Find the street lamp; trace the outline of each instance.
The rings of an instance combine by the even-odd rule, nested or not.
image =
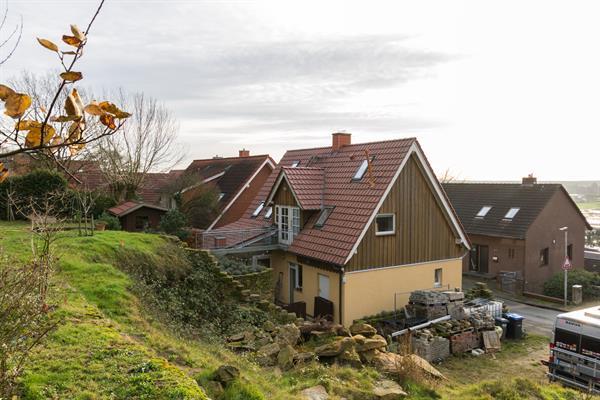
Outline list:
[[[564,275],[564,304],[565,308],[567,306],[568,284],[567,282],[568,278],[568,272],[567,268],[563,265]],[[563,231],[564,232],[565,244],[565,264],[568,256],[568,228],[569,227],[565,226],[561,228],[559,228],[559,231]]]

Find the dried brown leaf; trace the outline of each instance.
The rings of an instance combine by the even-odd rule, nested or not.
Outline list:
[[[1,84],[0,85],[0,100],[5,101],[8,97],[10,95],[15,93],[14,90],[5,85]]]
[[[82,42],[86,39],[85,34],[79,30],[79,29],[76,25],[72,24],[70,26],[72,32],[74,36]]]
[[[104,114],[100,116],[100,122],[107,127],[112,130],[116,129],[116,125],[114,120],[114,116],[110,114]]]
[[[27,94],[19,93],[12,93],[6,98],[5,103],[5,114],[13,118],[20,118],[31,105],[31,98]]]
[[[63,42],[64,42],[67,44],[78,48],[82,41],[78,38],[74,36],[63,35],[62,38]]]
[[[57,45],[51,41],[46,39],[41,38],[37,38],[37,41],[44,47],[52,51],[57,52],[59,51],[59,49]]]
[[[107,101],[104,101],[99,104],[102,109],[103,110],[111,114],[112,114],[117,118],[122,119],[127,118],[131,116],[131,114],[123,111],[119,109],[116,105],[112,103]]]
[[[70,71],[68,72],[64,72],[60,74],[60,76],[63,80],[73,82],[77,81],[82,79],[83,77],[81,72]]]
[[[65,116],[52,117],[49,119],[53,122],[63,123],[68,122],[77,121],[81,119],[82,117],[83,116],[72,115],[69,115]]]
[[[86,106],[85,105],[84,111],[89,114],[92,115],[96,116],[100,116],[105,114],[105,112],[96,101],[92,101],[91,103]]]
[[[83,116],[83,105],[81,104],[81,100],[76,89],[73,89],[71,93],[68,96],[65,102],[65,109],[67,116],[76,116],[80,117]]]

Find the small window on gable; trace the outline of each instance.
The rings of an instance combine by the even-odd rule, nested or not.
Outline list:
[[[549,261],[549,248],[545,248],[541,250],[540,251],[540,265],[543,266],[548,265]]]
[[[269,219],[271,217],[273,209],[272,207],[268,207],[265,213],[264,219]]]
[[[506,214],[504,217],[504,219],[511,220],[516,216],[520,209],[521,208],[511,208]]]
[[[395,232],[395,214],[380,214],[376,216],[376,235],[380,236],[385,235],[393,235]]]
[[[221,192],[218,197],[218,199],[217,201],[223,200],[222,199],[225,195],[225,193]]]
[[[492,206],[483,206],[479,211],[476,216],[476,217],[481,218],[485,217],[492,208]]]
[[[262,201],[257,207],[253,213],[252,212],[252,217],[254,218],[258,216],[264,207],[264,201]]]
[[[325,223],[331,214],[331,211],[332,213],[334,207],[328,206],[322,209],[317,220],[314,225],[316,227],[323,227]]]
[[[298,160],[296,160],[292,162],[291,167],[294,168],[298,167],[300,163],[300,161]]]
[[[366,158],[361,164],[352,179],[354,181],[358,181],[362,179],[369,166],[369,162]],[[373,158],[371,158],[372,162]]]

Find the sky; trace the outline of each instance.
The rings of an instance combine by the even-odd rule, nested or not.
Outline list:
[[[600,92],[599,1],[576,1],[348,1],[151,1],[107,0],[89,35],[86,52],[79,65],[85,84],[97,91],[116,88],[149,94],[164,103],[179,121],[181,150],[186,154],[181,166],[193,159],[235,155],[243,147],[255,154],[271,154],[276,161],[289,149],[330,145],[333,131],[351,132],[353,143],[417,136],[436,172],[470,180],[517,180],[531,172],[541,180],[599,180],[600,120],[598,111]],[[4,81],[26,69],[41,73],[57,67],[53,54],[36,43],[36,36],[59,42],[61,35],[69,32],[69,23],[86,27],[99,1],[31,0],[10,0],[8,24],[16,24],[22,14],[24,23],[22,40],[13,57],[0,68],[0,81]]]

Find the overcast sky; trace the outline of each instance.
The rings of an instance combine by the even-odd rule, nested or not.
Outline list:
[[[198,1],[141,1],[107,0],[94,26],[79,68],[85,75],[84,83],[97,89],[121,87],[131,91],[142,91],[164,101],[181,123],[180,139],[187,151],[186,161],[218,155],[231,156],[244,147],[254,153],[270,153],[277,161],[286,149],[329,145],[332,131],[344,130],[353,134],[353,142],[359,142],[416,136],[439,174],[448,168],[463,179],[490,180],[515,180],[531,172],[543,180],[599,179],[600,123],[599,103],[600,91],[600,4],[596,1],[393,1]],[[40,72],[56,66],[52,53],[37,45],[36,36],[58,41],[71,22],[85,28],[98,1],[10,0],[9,24],[24,16],[23,41],[12,58],[0,70],[3,82],[24,68]]]

